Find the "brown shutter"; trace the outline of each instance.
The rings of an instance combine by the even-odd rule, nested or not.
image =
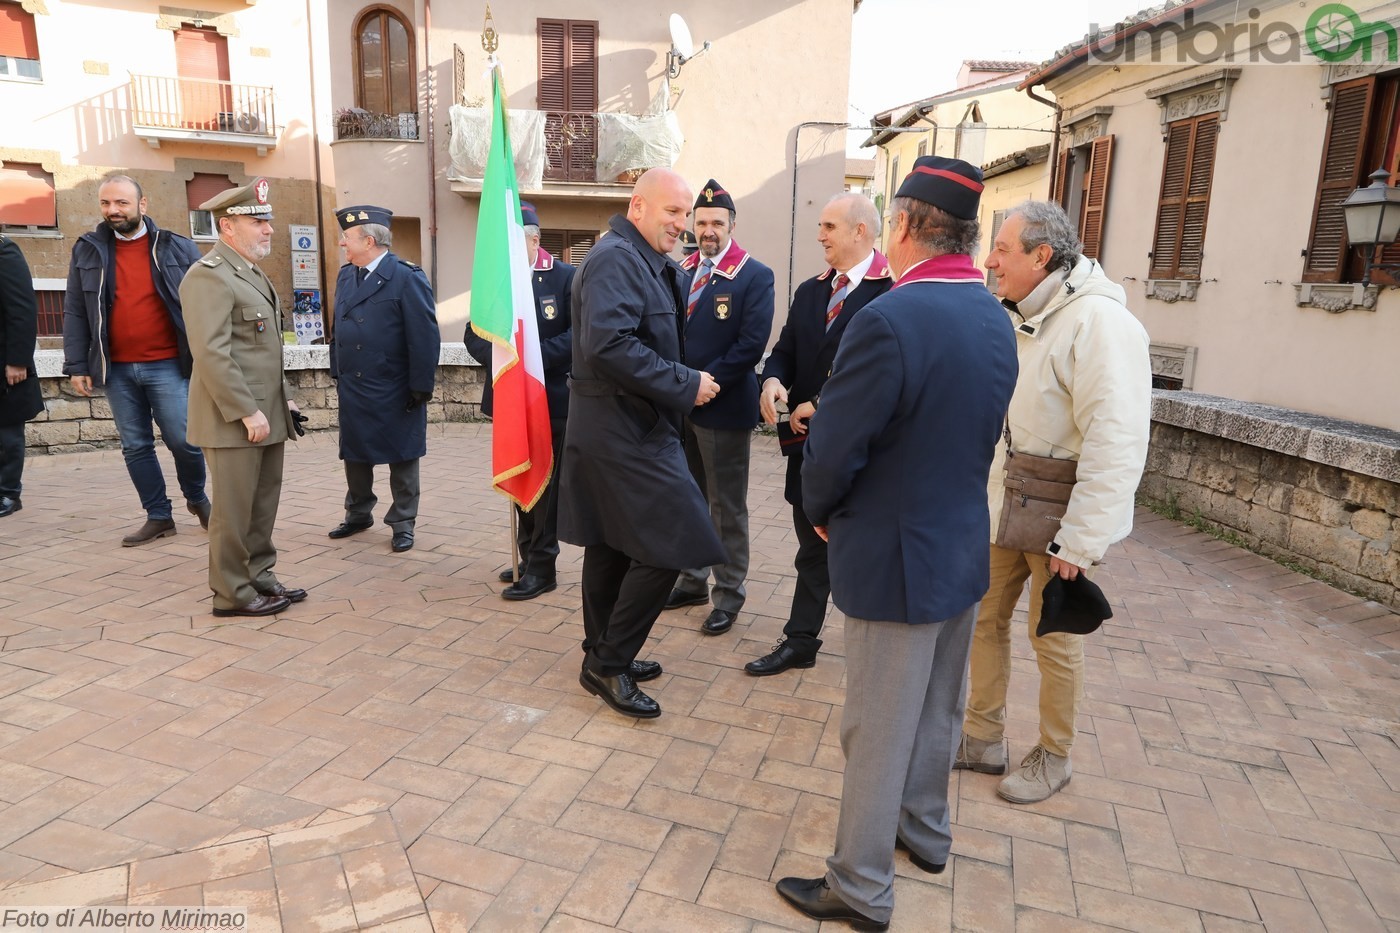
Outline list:
[[[0,170],[0,224],[24,226],[56,227],[56,195],[53,177],[39,165],[14,162],[7,162]]]
[[[8,56],[20,59],[39,60],[39,55],[35,24],[33,15],[23,10],[19,3],[0,3],[0,56]]]
[[[542,228],[540,234],[540,247],[552,255],[563,259],[566,248],[566,237],[569,231]]]
[[[599,234],[595,231],[575,231],[567,231],[566,236],[568,243],[562,258],[571,265],[579,266],[597,241]]]
[[[230,80],[229,64],[226,38],[209,27],[184,27],[175,32],[177,74],[183,78],[225,81]]]
[[[1194,132],[1176,277],[1190,279],[1200,278],[1205,233],[1219,124],[1217,114],[1196,119]]]
[[[569,148],[569,171],[571,179],[609,181],[613,179],[596,179],[597,143],[596,119],[592,115],[598,108],[597,23],[589,21],[570,21],[568,25],[568,82],[569,110],[577,114],[572,127],[574,136]]]
[[[539,82],[537,94],[538,109],[545,111],[564,111],[568,109],[566,51],[566,22],[561,20],[551,20],[539,19],[537,23],[539,42]]]
[[[1362,162],[1367,125],[1376,88],[1376,77],[1369,77],[1337,85],[1334,89],[1328,130],[1324,146],[1315,203],[1313,224],[1302,279],[1306,282],[1340,282],[1346,268],[1349,251],[1341,203],[1357,185],[1366,172]]]
[[[453,94],[452,103],[458,105],[465,105],[466,70],[465,55],[459,44],[453,43]]]
[[[1057,161],[1055,178],[1051,197],[1052,201],[1067,210],[1067,194],[1068,190],[1067,177],[1071,163],[1071,150],[1067,148],[1060,151]]]
[[[988,243],[989,252],[995,249],[995,242],[998,234],[1004,222],[1006,210],[994,210],[992,218],[992,223]],[[995,291],[997,283],[997,275],[990,269],[986,269],[986,283],[989,289]]]
[[[1112,160],[1113,136],[1107,135],[1095,139],[1091,146],[1087,180],[1083,202],[1080,234],[1084,256],[1102,260],[1102,235],[1106,214],[1108,186]]]
[[[231,188],[236,187],[227,176],[214,174],[196,173],[192,179],[187,182],[187,201],[189,210],[199,210],[201,205],[220,193]]]
[[[596,120],[591,116],[598,108],[597,22],[587,21],[538,19],[539,61],[538,108],[546,112],[547,179],[595,181],[596,151]]]

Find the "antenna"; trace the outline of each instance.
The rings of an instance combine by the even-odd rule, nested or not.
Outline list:
[[[696,52],[690,30],[680,14],[674,12],[669,19],[669,28],[671,39],[671,47],[667,54],[667,75],[673,79],[678,78],[682,66],[690,60],[709,50],[711,46],[709,41],[704,42],[699,52]]]

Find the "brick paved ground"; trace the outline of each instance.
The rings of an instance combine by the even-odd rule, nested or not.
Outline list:
[[[664,615],[647,650],[668,672],[652,686],[666,713],[641,723],[614,714],[578,688],[579,551],[565,548],[559,591],[521,605],[497,598],[508,513],[486,486],[487,430],[457,425],[434,430],[416,550],[392,556],[386,528],[332,543],[343,487],[332,434],[292,449],[277,536],[283,580],[312,590],[308,601],[275,619],[217,624],[209,613],[204,536],[188,513],[178,512],[179,535],[136,550],[116,545],[142,519],[117,452],[31,459],[21,513],[0,521],[0,904],[244,904],[258,930],[814,930],[774,895],[770,881],[786,874],[817,874],[831,847],[841,779],[842,630],[835,614],[816,668],[758,680],[738,669],[775,640],[791,594],[793,541],[773,441],[756,442],[753,492],[754,562],[748,608],[728,635],[700,636],[701,608]],[[1116,617],[1088,641],[1088,694],[1071,786],[1038,807],[1000,802],[992,776],[955,774],[955,854],[947,874],[932,879],[897,857],[895,929],[1400,930],[1400,750],[1396,749],[1400,616],[1143,512],[1137,532],[1103,568]],[[1036,677],[1023,634],[1017,641],[1010,739],[1015,759],[1033,743]]]

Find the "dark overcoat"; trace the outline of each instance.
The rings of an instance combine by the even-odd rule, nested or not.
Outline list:
[[[531,275],[542,364],[544,369],[546,393],[552,428],[555,432],[562,431],[568,412],[568,377],[572,361],[571,290],[576,268],[556,258],[543,249],[539,249]],[[474,332],[469,321],[464,334],[464,342],[468,351],[485,369],[487,376],[482,393],[481,410],[484,415],[493,416],[494,392],[489,376],[491,372],[491,344]]]
[[[720,393],[706,405],[695,408],[689,416],[695,425],[718,430],[752,430],[759,418],[759,386],[756,371],[771,333],[774,313],[774,273],[731,239],[724,254],[718,257],[713,273],[696,300],[695,306],[685,323],[685,362],[689,367],[710,373],[720,387]],[[703,258],[698,252],[687,257],[681,266],[690,273],[684,280],[687,293]]]
[[[363,282],[357,284],[354,264],[343,265],[337,277],[334,330],[330,347],[330,376],[336,380],[339,400],[340,455],[343,460],[368,464],[400,463],[425,456],[426,450],[427,405],[419,404],[410,409],[411,392],[433,393],[441,342],[430,284],[422,269],[387,252]]]
[[[10,238],[0,235],[0,365],[0,418],[0,425],[15,425],[27,421],[43,409],[40,384],[34,365],[37,328],[37,306],[30,269],[17,244]],[[10,387],[4,378],[3,366],[24,367],[28,375],[24,380]]]
[[[688,469],[681,441],[684,416],[694,407],[700,374],[681,363],[682,284],[686,277],[673,260],[655,251],[624,216],[618,215],[578,269],[573,286],[573,365],[570,408],[564,446],[559,514],[559,538],[582,547],[605,544],[648,566],[673,569],[721,564],[727,555],[712,526],[708,507]]]
[[[893,290],[869,303],[847,329],[809,428],[803,471],[803,509],[813,525],[829,528],[828,563],[834,602],[847,615],[870,621],[933,623],[953,617],[981,599],[989,586],[989,516],[985,486],[1018,371],[1015,339],[1007,313],[986,288],[981,275],[966,255],[947,255],[914,266]]]
[[[827,330],[825,319],[836,272],[831,268],[799,285],[792,301],[787,319],[765,365],[759,381],[775,376],[787,389],[790,410],[818,395],[831,371],[842,337],[858,312],[867,304],[890,289],[893,281],[885,257],[877,251],[868,271],[854,290],[848,294],[840,314]],[[785,500],[796,506],[802,505],[801,474],[806,435],[790,435],[780,431],[781,451],[787,459]]]

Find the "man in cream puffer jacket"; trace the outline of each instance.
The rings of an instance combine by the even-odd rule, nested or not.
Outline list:
[[[1007,416],[1014,451],[1078,461],[1076,483],[1060,529],[1046,553],[1027,553],[991,546],[991,587],[980,605],[971,658],[971,684],[962,739],[954,767],[1001,775],[1008,769],[1003,731],[1010,666],[1010,619],[1026,583],[1030,579],[1029,634],[1040,672],[1040,739],[1015,772],[1001,782],[997,793],[1015,804],[1046,799],[1068,783],[1076,717],[1083,690],[1083,636],[1059,632],[1036,638],[1042,590],[1053,573],[1069,581],[1101,560],[1109,546],[1131,531],[1135,492],[1145,465],[1150,427],[1151,376],[1148,333],[1125,306],[1125,290],[1107,277],[1098,263],[1081,255],[1073,224],[1057,204],[1029,201],[1008,212],[985,264],[997,276],[996,293],[1010,311],[1017,338],[1020,373]],[[1000,445],[988,486],[993,535],[999,524],[1003,493],[1005,447]]]

